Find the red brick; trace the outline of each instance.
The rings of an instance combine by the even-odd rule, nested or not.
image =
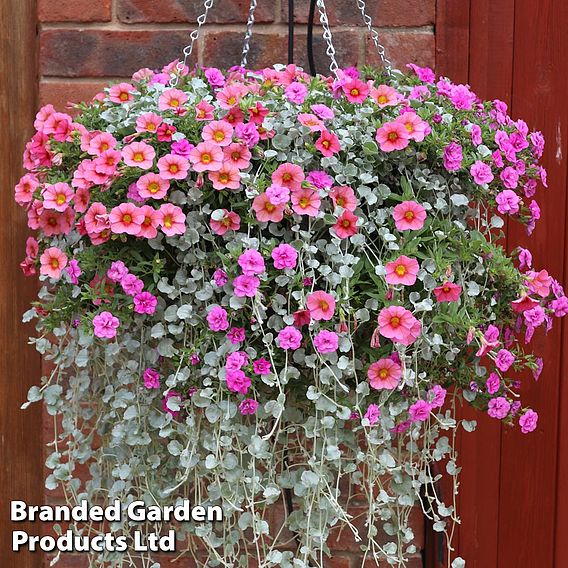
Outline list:
[[[367,1],[367,13],[371,16],[374,26],[400,26],[404,27],[432,25],[435,19],[435,0],[381,0],[379,1]],[[331,26],[344,25],[362,25],[362,16],[354,0],[349,1],[343,0],[327,0],[326,7]],[[307,23],[309,11],[309,0],[295,0],[295,15],[294,19],[296,23]],[[287,21],[288,13],[287,3],[283,2],[281,8],[281,17],[283,21]],[[316,7],[314,22],[319,25],[319,13]]]
[[[159,2],[155,0],[116,0],[117,14],[119,20],[126,24],[137,23],[195,23],[198,17],[203,11],[202,2],[183,0],[163,0]],[[234,23],[243,25],[243,29],[248,16],[249,4],[248,0],[224,0],[220,2],[216,2],[208,14],[207,24],[224,23]],[[274,22],[275,11],[273,2],[259,2],[255,14],[255,21],[259,23]]]
[[[39,89],[40,104],[44,105],[49,103],[54,105],[57,110],[74,113],[73,109],[68,106],[68,103],[90,102],[95,94],[101,91],[109,82],[108,80],[82,82],[72,81],[40,82],[40,91]]]
[[[206,65],[226,68],[239,63],[242,43],[242,34],[231,32],[215,32],[211,31],[206,33],[203,58]],[[258,33],[253,36],[247,65],[252,68],[259,68],[287,62],[287,36],[283,34],[274,34]],[[336,55],[340,66],[356,65],[358,61],[359,49],[359,33],[352,31],[341,31],[334,34],[334,42],[336,49]],[[314,54],[317,72],[328,73],[329,65],[329,60],[325,52],[326,47],[322,37],[314,37]],[[307,69],[306,40],[305,33],[295,35],[295,63]]]
[[[111,20],[112,16],[112,0],[38,0],[38,17],[40,22],[107,22]]]
[[[386,562],[377,561],[371,558],[367,558],[361,566],[360,561],[356,564],[357,567],[366,568],[388,568],[390,565]],[[409,558],[408,562],[405,564],[405,568],[425,568],[421,556],[414,556]]]
[[[188,34],[183,31],[134,31],[55,29],[42,31],[40,38],[40,73],[44,76],[77,77],[129,77],[142,66],[157,69],[162,67],[181,55],[181,50],[188,40]],[[191,61],[197,61],[197,45]]]
[[[404,70],[407,63],[414,63],[421,66],[433,67],[435,63],[435,37],[433,33],[425,31],[389,31],[381,31],[381,39],[384,43],[386,54],[395,67]],[[375,46],[371,39],[368,38],[366,48],[366,64],[376,66],[380,66],[380,60]]]

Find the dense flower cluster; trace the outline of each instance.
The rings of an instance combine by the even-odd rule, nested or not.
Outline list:
[[[425,465],[453,452],[439,445],[438,431],[457,427],[449,409],[458,393],[491,416],[530,432],[537,427],[537,413],[521,404],[519,372],[529,367],[537,380],[543,363],[524,351],[535,331],[568,313],[568,301],[560,284],[543,269],[535,270],[529,250],[519,248],[510,257],[497,242],[504,215],[517,219],[531,233],[541,213],[533,197],[539,182],[546,185],[546,173],[538,163],[545,142],[521,120],[512,121],[502,101],[481,102],[471,90],[413,65],[413,76],[398,74],[388,80],[372,70],[345,69],[337,78],[311,77],[293,65],[250,72],[240,68],[184,70],[176,88],[169,86],[172,64],[159,73],[146,69],[99,94],[74,117],[48,106],[41,109],[23,159],[28,172],[16,187],[15,200],[26,209],[30,228],[38,233],[28,241],[22,268],[28,276],[38,272],[45,285],[29,317],[38,316],[39,348],[53,356],[60,368],[30,399],[51,391],[53,412],[70,412],[59,398],[65,397],[76,411],[84,401],[102,403],[97,427],[109,449],[108,470],[93,468],[93,478],[116,494],[143,492],[144,482],[125,484],[122,467],[159,485],[182,487],[195,472],[226,483],[253,475],[259,486],[209,490],[210,501],[219,501],[231,515],[245,507],[237,526],[268,533],[253,504],[275,501],[282,485],[292,487],[308,515],[287,520],[305,546],[297,558],[316,563],[330,529],[338,520],[352,526],[338,504],[339,486],[329,480],[347,473],[369,495],[369,547],[392,564],[402,564],[413,539],[401,517],[383,510],[413,503],[427,478]],[[299,441],[303,463],[293,471],[267,465],[276,458],[264,445],[292,448],[300,424],[311,442]],[[371,529],[377,518],[385,519],[398,540],[391,546],[379,546]],[[291,557],[272,549],[266,552],[266,565],[290,565]],[[396,479],[376,503],[374,488],[387,473]],[[439,530],[444,530],[448,507],[433,513]],[[211,438],[227,437],[222,456],[211,446]],[[229,538],[221,557],[238,557]],[[190,529],[216,549],[214,536]],[[152,472],[158,463],[165,473],[160,485]],[[370,473],[365,482],[357,471],[363,463]],[[310,443],[322,453],[311,458]]]

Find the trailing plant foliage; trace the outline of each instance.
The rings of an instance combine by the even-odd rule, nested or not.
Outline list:
[[[215,524],[184,523],[178,527],[181,548],[203,566],[245,566],[251,553],[262,566],[326,566],[331,529],[341,526],[361,542],[364,556],[404,567],[406,557],[416,551],[408,515],[417,504],[448,537],[448,553],[457,516],[453,494],[445,503],[436,492],[435,463],[455,479],[459,471],[453,444],[458,427],[473,430],[475,423],[457,421],[454,408],[460,399],[527,433],[535,429],[538,415],[519,400],[519,373],[529,368],[537,379],[543,362],[525,349],[535,331],[568,311],[563,288],[544,270],[534,270],[528,249],[507,253],[499,242],[506,215],[532,229],[540,211],[533,197],[538,182],[546,183],[545,171],[537,164],[543,149],[542,135],[508,116],[504,102],[482,102],[468,89],[411,64],[412,76],[345,69],[337,78],[308,76],[294,65],[252,72],[235,67],[226,74],[211,68],[184,71],[175,89],[168,85],[173,64],[158,73],[142,68],[130,82],[109,87],[72,117],[47,105],[37,114],[36,133],[24,152],[26,174],[16,188],[16,200],[26,209],[35,237],[29,237],[23,271],[38,275],[44,286],[25,320],[37,319],[36,347],[53,365],[51,374],[29,392],[29,401],[43,399],[57,426],[46,487],[62,486],[69,503],[138,499],[165,506],[187,496],[193,503],[222,506],[226,520]],[[287,490],[295,501],[282,530],[271,523],[270,511]],[[91,565],[135,566],[134,553],[93,555]],[[364,530],[349,514],[349,504],[356,499],[367,503]],[[79,464],[88,464],[91,479],[82,487],[75,470]],[[128,536],[135,526],[124,520],[111,528]],[[205,543],[207,554],[199,556],[199,543]]]

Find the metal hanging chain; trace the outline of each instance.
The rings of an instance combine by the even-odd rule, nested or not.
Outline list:
[[[184,47],[183,52],[184,57],[176,65],[177,73],[172,73],[170,80],[170,86],[175,87],[178,83],[179,77],[183,72],[186,66],[186,64],[193,50],[194,44],[198,38],[200,33],[201,27],[205,24],[209,10],[213,7],[214,0],[204,0],[204,11],[197,19],[197,28],[190,33],[190,43]]]
[[[330,59],[330,63],[329,68],[331,72],[337,76],[338,66],[335,56],[335,48],[334,48],[332,35],[328,19],[324,0],[317,0],[317,5],[319,12],[320,20],[323,30],[323,37],[327,44],[326,53]]]
[[[385,47],[381,44],[378,32],[373,26],[371,17],[366,11],[366,5],[365,0],[357,0],[357,4],[363,18],[364,23],[366,24],[373,42],[375,45],[378,52],[384,68],[388,76],[392,77],[392,65],[390,61],[386,56]]]
[[[255,12],[257,5],[257,0],[251,0],[249,10],[249,12],[243,46],[241,60],[241,67],[245,68],[247,64],[248,55],[250,48],[250,41],[252,37],[253,30],[253,26],[255,22]]]

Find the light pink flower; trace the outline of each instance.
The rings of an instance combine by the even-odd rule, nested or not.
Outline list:
[[[395,119],[395,122],[399,122],[406,128],[409,138],[418,142],[423,141],[430,129],[429,125],[424,121],[414,112],[404,112]]]
[[[358,229],[357,225],[358,217],[348,210],[345,210],[337,220],[333,227],[334,230],[338,238],[343,239],[349,238],[357,233]]]
[[[196,117],[195,117],[197,121],[204,121],[213,120],[214,116],[213,111],[215,107],[205,100],[201,100],[195,107],[196,113]]]
[[[334,297],[330,294],[322,290],[318,290],[308,295],[306,300],[306,304],[312,318],[317,321],[322,320],[328,321],[332,319],[335,310],[336,304]]]
[[[419,269],[419,265],[417,261],[404,255],[400,255],[395,261],[386,264],[386,282],[389,284],[395,285],[399,284],[411,286],[416,282],[417,276]]]
[[[225,163],[231,164],[231,165],[240,170],[248,168],[250,164],[251,152],[245,144],[235,142],[230,144],[224,148],[224,157]]]
[[[370,95],[375,101],[380,108],[387,106],[393,106],[397,104],[400,97],[399,93],[392,87],[382,84],[375,88],[370,89]]]
[[[352,188],[348,186],[335,186],[331,188],[329,195],[332,200],[335,207],[341,207],[346,210],[353,212],[356,208],[358,204],[358,201]]]
[[[219,209],[212,212],[210,224],[214,233],[218,235],[223,235],[230,230],[237,231],[240,227],[240,217],[237,213],[229,211],[225,209]]]
[[[111,86],[109,90],[109,97],[110,101],[121,104],[131,101],[134,97],[131,93],[136,92],[136,88],[132,85],[128,83],[122,82],[121,83]]]
[[[319,353],[327,353],[336,352],[338,348],[339,344],[339,339],[338,335],[334,332],[327,330],[322,330],[314,337],[313,342],[316,349]]]
[[[155,133],[160,125],[162,124],[162,118],[158,115],[152,112],[148,112],[139,116],[136,121],[136,131],[140,133],[144,132]]]
[[[213,187],[218,190],[228,189],[237,190],[240,186],[240,170],[229,162],[224,162],[218,170],[209,172],[208,177],[213,183]]]
[[[301,189],[301,185],[305,178],[305,174],[300,166],[286,162],[288,163],[281,164],[273,173],[271,177],[273,183],[278,186],[285,187],[292,191],[295,191]]]
[[[317,132],[321,131],[325,129],[324,123],[316,116],[310,113],[302,113],[298,115],[298,121],[304,126],[308,127],[311,132]]]
[[[40,274],[48,276],[55,279],[59,279],[63,269],[67,266],[68,258],[58,247],[49,247],[44,251],[40,257]]]
[[[140,212],[144,215],[144,219],[141,224],[140,231],[137,236],[142,238],[151,239],[155,238],[157,235],[157,230],[159,226],[160,217],[157,210],[152,207],[148,205],[144,205],[140,207]]]
[[[212,121],[203,128],[202,137],[204,141],[209,141],[222,147],[230,145],[232,141],[232,137],[234,129],[232,125],[223,120],[218,120],[216,121]]]
[[[42,191],[43,203],[43,207],[46,209],[50,209],[62,212],[66,210],[74,196],[74,190],[66,183],[58,182],[53,185],[49,185]]]
[[[157,163],[159,173],[162,178],[167,180],[171,179],[182,180],[187,177],[189,169],[189,163],[187,159],[175,154],[167,154],[159,159]]]
[[[446,280],[441,286],[436,287],[433,291],[435,296],[438,303],[449,302],[457,302],[461,294],[462,290],[461,286],[460,286]]]
[[[406,346],[414,343],[421,333],[421,324],[408,310],[401,306],[394,305],[386,308],[383,308],[379,314],[378,319],[380,334],[396,343],[401,343]]]
[[[67,273],[72,284],[77,285],[79,281],[79,277],[82,273],[82,271],[77,260],[75,259],[71,259],[65,270]]]
[[[340,146],[339,139],[337,135],[324,129],[315,144],[316,147],[321,153],[324,157],[329,157],[339,152],[341,148]]]
[[[21,178],[19,182],[15,187],[15,198],[16,202],[20,205],[24,205],[31,202],[33,198],[33,194],[36,188],[40,186],[39,182],[35,176],[31,174],[26,174]]]
[[[290,192],[288,188],[283,187],[273,184],[266,189],[266,194],[271,203],[276,206],[285,205],[287,204],[290,198]]]
[[[300,215],[305,215],[313,217],[317,216],[321,203],[321,199],[318,192],[308,188],[301,188],[301,189],[293,191],[291,195],[292,207],[294,212]]]
[[[266,222],[270,221],[275,222],[279,222],[283,220],[285,205],[274,205],[270,200],[266,193],[262,193],[255,197],[253,201],[252,207],[255,213],[257,220],[261,222]]]
[[[211,142],[201,142],[191,150],[189,157],[194,170],[198,172],[209,171],[209,172],[218,170],[222,167],[224,154],[221,147]]]
[[[288,244],[282,243],[274,248],[271,253],[271,256],[274,262],[274,267],[281,270],[284,269],[292,269],[296,267],[298,257],[298,253],[295,248]]]
[[[395,221],[396,228],[400,231],[409,230],[419,230],[423,228],[427,216],[424,207],[418,203],[413,201],[405,201],[394,207],[393,212],[393,217]]]
[[[314,104],[309,107],[320,119],[325,120],[329,120],[335,118],[335,112],[329,107],[324,104]]]
[[[183,105],[188,100],[188,96],[182,91],[175,88],[164,90],[160,96],[158,102],[158,106],[159,110],[164,111],[172,110],[177,112],[182,109]]]
[[[233,285],[235,296],[240,297],[254,297],[256,294],[260,285],[260,280],[255,276],[241,275],[236,277],[233,281]]]
[[[157,303],[157,298],[146,290],[137,294],[133,297],[134,311],[139,314],[154,314],[156,309]]]
[[[96,156],[100,156],[108,150],[115,149],[117,144],[117,140],[110,133],[106,132],[101,133],[97,134],[91,138],[86,146],[86,151],[91,155]]]
[[[116,337],[117,331],[116,331],[120,324],[120,320],[108,311],[104,311],[93,318],[94,335],[100,338],[110,339]]]
[[[158,211],[159,221],[159,225],[166,236],[180,235],[185,233],[186,225],[185,226],[186,217],[181,208],[170,203],[166,203],[161,205]]]
[[[538,272],[532,271],[528,273],[526,279],[528,286],[530,292],[537,294],[543,298],[547,298],[550,293],[552,282],[552,276],[551,278],[546,270],[542,270]]]
[[[245,275],[255,275],[262,274],[265,270],[264,258],[262,256],[257,250],[252,249],[244,252],[239,256],[237,262]]]
[[[302,340],[302,333],[296,328],[292,326],[287,326],[278,333],[277,340],[278,344],[281,349],[288,350],[295,350],[299,348],[301,344]]]
[[[147,169],[151,168],[156,154],[154,148],[148,144],[142,141],[140,142],[134,142],[123,147],[122,152],[122,157],[126,165],[143,169]]]
[[[147,173],[138,179],[136,185],[140,197],[145,198],[161,199],[166,196],[169,188],[169,181],[154,173]]]
[[[228,315],[225,309],[215,304],[209,312],[207,316],[207,320],[209,329],[214,332],[223,331],[227,330],[229,328]]]
[[[287,86],[285,90],[285,94],[289,101],[298,104],[302,104],[306,97],[308,90],[306,85],[302,83],[297,82],[293,82]]]
[[[402,375],[402,370],[399,364],[398,364],[390,358],[383,358],[371,364],[367,372],[369,382],[372,388],[377,389],[392,389],[396,388]]]
[[[110,225],[106,208],[102,203],[94,202],[89,208],[84,218],[85,220],[85,226],[88,233],[93,234],[99,233],[110,228]]]
[[[125,234],[136,235],[140,232],[141,225],[144,220],[144,215],[137,206],[131,203],[122,203],[112,209],[108,217],[110,225],[111,231],[116,234],[127,233]]]
[[[391,152],[397,150],[402,150],[408,146],[410,138],[408,131],[402,123],[398,122],[387,122],[376,131],[376,139],[379,144],[381,150],[385,152]]]

